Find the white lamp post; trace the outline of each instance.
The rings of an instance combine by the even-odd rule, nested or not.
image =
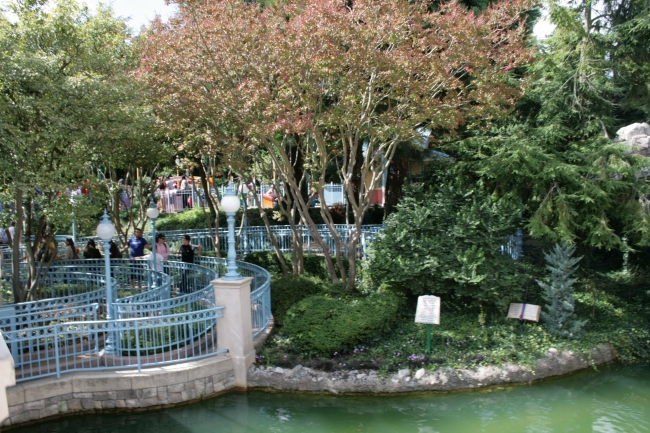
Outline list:
[[[235,215],[240,206],[240,202],[231,184],[229,184],[221,201],[221,207],[226,212],[228,227],[228,243],[227,266],[227,272],[222,279],[227,280],[238,280],[243,277],[237,272],[237,267],[235,261],[236,257],[235,246],[235,238],[234,229]]]
[[[107,313],[106,318],[109,322],[114,319],[113,304],[113,291],[110,270],[110,241],[116,233],[116,230],[105,211],[102,219],[96,230],[97,235],[104,243],[105,273],[106,295],[106,309]],[[106,340],[105,349],[105,354],[111,354],[115,351],[113,346],[114,342],[113,333],[109,332]]]
[[[243,240],[242,245],[243,243],[243,253],[245,257],[248,253],[248,237],[247,233],[248,229],[247,214],[247,201],[248,195],[250,191],[246,184],[242,181],[239,189],[243,197],[243,204],[244,202],[243,211],[244,225]]]
[[[147,217],[151,219],[152,225],[152,236],[153,240],[152,245],[152,261],[153,269],[157,271],[156,260],[156,240],[155,221],[157,217],[158,217],[160,213],[155,202],[154,198],[152,198],[149,206],[146,212]]]

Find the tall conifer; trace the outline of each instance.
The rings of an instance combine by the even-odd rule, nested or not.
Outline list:
[[[575,247],[566,245],[556,244],[553,250],[549,253],[545,253],[546,267],[550,272],[549,283],[538,281],[539,285],[544,289],[544,299],[548,302],[541,314],[542,318],[550,332],[566,338],[577,338],[586,322],[578,320],[574,310],[574,304],[575,300],[572,291],[572,286],[577,279],[570,277],[577,269],[577,264],[583,257],[574,258]]]

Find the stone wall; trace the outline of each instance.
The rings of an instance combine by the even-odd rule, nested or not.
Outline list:
[[[55,377],[32,380],[7,388],[7,397],[9,409],[9,418],[2,423],[3,427],[13,426],[34,421],[71,414],[142,410],[169,407],[218,395],[235,388],[235,377],[231,355],[221,355],[196,361],[136,371],[102,371],[64,374],[59,380]]]
[[[576,353],[551,349],[531,368],[518,365],[488,366],[470,370],[463,369],[443,368],[433,371],[422,369],[413,372],[407,369],[402,370],[391,376],[382,376],[371,370],[361,370],[325,372],[299,366],[289,369],[252,366],[248,372],[248,387],[272,391],[300,392],[342,394],[388,394],[393,393],[448,392],[522,383],[529,383],[544,379],[566,375],[581,370],[613,362],[616,358],[615,351],[609,345],[593,349],[590,353]]]

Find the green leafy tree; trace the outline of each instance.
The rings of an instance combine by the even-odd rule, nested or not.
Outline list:
[[[393,214],[386,220],[387,227],[370,246],[370,254],[366,273],[373,286],[389,285],[411,295],[433,294],[461,304],[470,304],[477,308],[505,307],[522,293],[524,278],[520,263],[500,251],[506,240],[506,236],[515,233],[519,218],[519,208],[510,200],[495,199],[480,187],[466,188],[449,182],[436,185],[413,185],[405,188],[406,194]]]
[[[13,259],[13,292],[16,303],[29,299],[38,288],[43,271],[49,264],[36,262],[35,254],[42,245],[42,236],[70,226],[73,215],[88,215],[87,206],[103,205],[107,198],[97,186],[96,170],[100,167],[118,167],[155,158],[156,152],[153,146],[154,119],[141,101],[141,94],[128,73],[135,66],[128,28],[123,21],[114,17],[110,8],[100,8],[95,16],[72,0],[43,1],[23,0],[10,2],[7,7],[17,19],[11,22],[0,16],[0,141],[3,147],[0,162],[0,183],[14,205],[16,225]],[[87,182],[93,193],[93,200],[71,201],[65,190],[76,188]],[[20,279],[18,241],[24,234],[28,272],[25,286]]]
[[[570,277],[577,269],[577,263],[582,259],[572,257],[576,247],[565,245],[556,244],[552,252],[543,254],[547,263],[546,268],[550,271],[549,282],[538,281],[539,286],[544,290],[544,299],[548,302],[541,314],[542,318],[550,332],[565,338],[578,338],[582,328],[587,322],[577,320],[574,308],[575,301],[572,291],[572,286],[577,279]]]

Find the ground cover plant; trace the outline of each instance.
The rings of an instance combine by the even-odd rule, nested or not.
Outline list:
[[[440,325],[433,326],[431,354],[426,352],[426,326],[413,323],[415,309],[413,305],[404,305],[387,331],[379,329],[364,340],[349,347],[342,346],[328,352],[314,350],[313,345],[302,345],[302,337],[297,338],[281,326],[269,339],[257,357],[258,365],[289,367],[299,364],[328,371],[337,370],[373,369],[388,373],[404,368],[416,369],[420,368],[433,369],[441,367],[468,368],[509,363],[531,366],[551,348],[587,353],[602,344],[612,344],[621,361],[632,362],[647,358],[650,352],[650,291],[636,289],[641,283],[641,278],[614,272],[582,276],[575,285],[575,304],[577,316],[588,320],[579,339],[567,339],[551,332],[543,323],[523,322],[505,318],[506,311],[489,315],[484,326],[477,319],[477,311],[460,306],[443,305]],[[615,292],[593,291],[594,283],[602,288],[617,286]],[[530,295],[540,299],[542,294],[538,292]],[[628,298],[629,289],[635,294]]]

